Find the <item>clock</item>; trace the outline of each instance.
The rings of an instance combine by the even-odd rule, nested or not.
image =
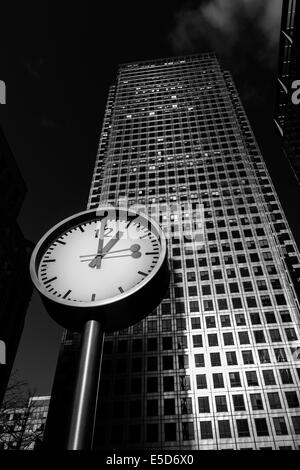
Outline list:
[[[165,236],[157,223],[146,215],[131,209],[109,206],[78,213],[58,223],[43,236],[33,251],[30,264],[31,277],[40,294],[48,312],[56,322],[66,328],[79,332],[88,320],[98,320],[105,331],[113,331],[128,327],[145,317],[161,302],[168,287],[170,277]]]

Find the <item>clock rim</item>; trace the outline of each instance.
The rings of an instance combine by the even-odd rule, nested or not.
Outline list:
[[[95,308],[107,307],[112,304],[116,304],[135,294],[145,288],[159,272],[167,258],[167,245],[165,236],[159,224],[146,214],[133,209],[120,206],[102,205],[95,209],[89,209],[74,214],[64,219],[56,224],[44,234],[36,245],[32,253],[30,261],[30,272],[31,278],[35,286],[41,294],[50,300],[62,306],[86,309]],[[103,300],[85,301],[68,300],[60,298],[57,298],[49,293],[39,279],[38,274],[38,268],[43,255],[40,254],[44,247],[49,245],[60,233],[69,229],[72,221],[77,220],[73,226],[77,226],[84,222],[90,219],[90,215],[95,214],[95,220],[100,210],[120,211],[135,214],[143,218],[150,223],[150,228],[154,227],[158,233],[161,248],[158,261],[152,271],[136,285],[125,292]],[[47,242],[52,235],[50,243]],[[64,229],[59,232],[60,228]],[[38,255],[41,258],[38,260]]]

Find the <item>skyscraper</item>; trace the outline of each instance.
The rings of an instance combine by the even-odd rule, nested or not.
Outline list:
[[[5,392],[19,343],[23,329],[26,312],[32,293],[32,285],[29,274],[28,265],[33,244],[25,239],[17,222],[17,218],[26,193],[26,187],[3,132],[0,128],[0,207],[1,211],[0,234],[0,340],[5,343],[6,355],[6,364],[0,364],[0,404]]]
[[[274,120],[277,131],[280,136],[282,143],[282,149],[292,168],[296,178],[300,183],[300,139],[299,135],[300,127],[300,108],[299,99],[294,100],[292,96],[294,92],[299,96],[298,90],[300,83],[300,10],[299,5],[296,0],[283,0],[282,16],[280,33],[279,54],[278,68],[277,95]]]
[[[222,70],[214,54],[177,57],[120,65],[115,85],[110,88],[88,204],[88,208],[96,208],[100,202],[116,203],[126,196],[130,204],[139,203],[149,208],[153,204],[165,205],[189,203],[190,210],[185,216],[192,225],[201,204],[204,208],[204,243],[200,245],[184,237],[182,217],[172,217],[168,244],[172,276],[169,290],[160,306],[143,321],[123,331],[106,335],[94,445],[94,449],[226,449],[299,448],[300,420],[299,393],[300,365],[296,357],[299,338],[299,304],[285,259],[286,251],[297,266],[299,254],[238,95],[229,73]],[[63,445],[70,408],[68,394],[72,389],[80,335],[65,332],[56,374],[46,433],[46,444],[53,447]]]

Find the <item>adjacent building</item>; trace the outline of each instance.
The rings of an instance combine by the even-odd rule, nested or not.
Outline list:
[[[19,226],[17,220],[26,192],[25,184],[13,156],[7,141],[0,128],[0,210],[1,214],[0,229],[0,338],[3,352],[5,353],[0,362],[0,403],[2,402],[23,329],[25,316],[32,292],[32,284],[30,280],[28,265],[32,248],[32,244],[24,238]]]
[[[31,396],[25,406],[22,406],[0,410],[0,450],[36,450],[40,448],[43,439],[44,429],[49,407],[50,397],[48,396]]]
[[[184,237],[182,218],[175,215],[171,220],[168,248],[172,274],[170,288],[160,306],[141,322],[123,331],[106,335],[94,445],[94,449],[162,449],[166,450],[205,449],[300,449],[300,364],[297,358],[299,343],[299,304],[294,283],[287,265],[287,256],[299,269],[299,253],[230,74],[222,70],[214,54],[202,54],[123,64],[119,68],[115,84],[110,88],[87,208],[96,208],[101,201],[116,204],[125,197],[133,204],[152,205],[189,204],[190,210],[185,216],[192,225],[201,204],[204,210],[204,243],[200,245]],[[70,414],[70,397],[73,387],[80,335],[66,331],[63,337],[50,406],[45,438],[45,447],[63,447],[66,442],[66,428]]]

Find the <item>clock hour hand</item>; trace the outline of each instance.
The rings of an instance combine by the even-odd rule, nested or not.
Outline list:
[[[89,264],[90,267],[100,269],[101,267],[102,256],[102,252],[104,240],[104,231],[106,223],[106,219],[105,219],[101,221],[99,238],[97,252],[97,254]]]

